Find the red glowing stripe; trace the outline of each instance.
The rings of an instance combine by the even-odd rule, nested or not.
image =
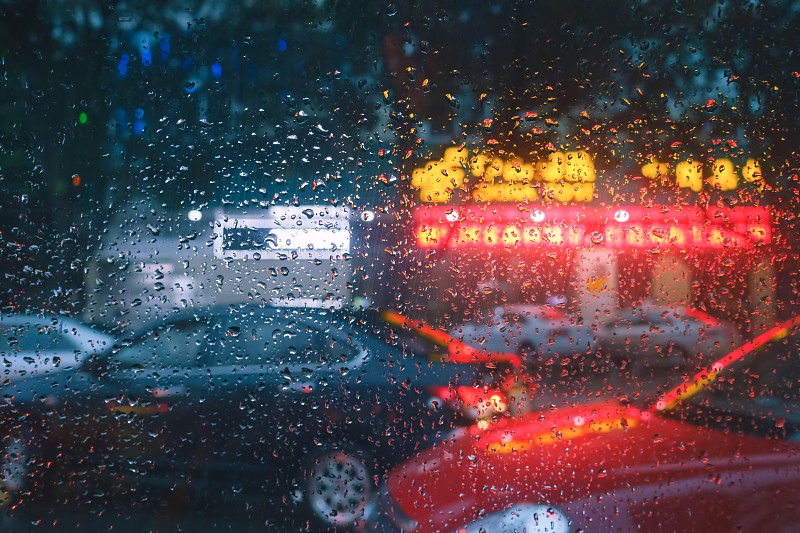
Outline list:
[[[461,208],[442,206],[427,206],[415,209],[414,218],[416,239],[419,248],[505,248],[549,246],[604,246],[610,248],[746,248],[771,242],[772,236],[769,211],[763,207],[719,208],[707,209],[660,206],[648,207],[637,206],[601,208],[581,207],[551,207],[469,206]]]
[[[651,409],[657,411],[667,411],[672,409],[681,401],[694,395],[716,379],[718,373],[735,362],[741,359],[746,355],[760,348],[771,341],[780,339],[788,335],[789,331],[800,325],[800,315],[779,324],[733,351],[712,364],[709,368],[699,372],[691,379],[662,395]]]
[[[509,425],[501,421],[485,432],[479,429],[471,430],[472,435],[480,435],[476,443],[477,447],[489,453],[522,453],[536,446],[548,445],[560,441],[576,438],[587,434],[623,430],[629,427],[634,427],[647,417],[638,411],[615,404],[596,404],[584,406],[580,409],[560,415],[550,416],[545,420],[531,414],[520,422]]]

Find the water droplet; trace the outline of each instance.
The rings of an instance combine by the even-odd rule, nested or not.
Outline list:
[[[235,338],[241,335],[241,331],[240,327],[232,326],[230,327],[229,328],[229,332],[230,336]]]
[[[275,277],[277,276],[277,271],[274,267],[270,267],[268,270],[271,276]]]
[[[602,244],[604,241],[604,234],[598,231],[592,232],[590,241],[594,244]]]
[[[310,219],[311,218],[314,216],[314,211],[311,209],[309,208],[302,211],[302,212],[306,217]]]
[[[779,417],[781,416],[777,417],[775,425],[776,425],[776,427],[780,428],[784,427],[786,421],[784,417]]]
[[[257,252],[256,251],[253,255],[253,259],[257,261],[261,259],[261,254]]]
[[[280,271],[283,276],[287,276],[289,273],[289,269],[286,267],[281,267]]]

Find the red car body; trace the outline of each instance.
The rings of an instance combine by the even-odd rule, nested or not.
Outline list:
[[[717,376],[723,366],[716,366],[687,385],[676,388],[646,410],[612,401],[574,406],[537,413],[493,427],[487,431],[452,440],[420,454],[389,474],[380,504],[383,523],[377,529],[408,532],[539,531],[800,531],[800,444],[796,392],[788,393],[795,399],[784,405],[759,399],[759,388],[740,381],[735,383],[758,406],[758,412],[745,416],[738,411],[746,402],[725,400],[734,410],[712,408],[719,397],[706,391],[697,398],[700,410],[689,410],[688,397]],[[766,371],[760,354],[760,376],[773,384],[785,383],[789,392],[800,388],[800,356],[794,346],[782,356],[798,374]],[[762,345],[751,344],[722,360],[728,366]],[[525,526],[508,526],[526,505],[534,510]],[[767,336],[772,339],[785,337],[785,328]],[[734,387],[734,380],[719,379],[726,387]],[[678,411],[669,412],[666,404],[678,405]]]

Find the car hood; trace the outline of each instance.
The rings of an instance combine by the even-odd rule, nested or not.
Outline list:
[[[579,406],[535,414],[506,425],[437,445],[392,471],[388,477],[387,488],[395,506],[418,524],[414,532],[454,530],[484,515],[520,503],[531,503],[567,508],[568,504],[610,492],[619,487],[636,486],[669,478],[696,475],[709,469],[741,468],[741,461],[750,456],[777,451],[793,454],[791,443],[707,429],[611,402]]]

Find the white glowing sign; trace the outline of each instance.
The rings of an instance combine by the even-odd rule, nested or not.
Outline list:
[[[276,207],[269,209],[263,218],[252,217],[222,216],[217,219],[214,251],[215,257],[248,260],[301,259],[343,259],[343,255],[350,252],[351,234],[349,218],[350,212],[346,209],[315,206],[295,206],[293,207]]]

